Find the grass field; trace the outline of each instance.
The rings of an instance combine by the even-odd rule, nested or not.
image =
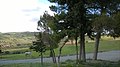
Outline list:
[[[74,60],[68,60],[64,62],[61,62],[60,67],[120,67],[120,61],[116,62],[114,62],[99,60],[95,61],[89,60],[89,62],[83,62],[85,63],[81,62],[80,64],[76,64]],[[40,63],[20,63],[18,64],[10,64],[4,65],[0,65],[0,67],[42,67]],[[57,67],[57,65],[52,63],[44,63],[44,67]]]
[[[99,51],[101,52],[105,51],[120,50],[120,38],[115,40],[111,39],[113,38],[107,37],[102,37],[100,42]],[[10,60],[22,59],[37,58],[39,57],[39,53],[38,53],[34,51],[32,51],[32,55],[31,56],[27,56],[27,58],[24,53],[20,54],[14,54],[0,55],[0,59],[12,59]],[[62,50],[62,55],[71,55],[76,53],[75,49],[75,45],[65,45]],[[87,41],[85,47],[86,45],[86,52],[89,53],[94,51],[94,41],[92,41],[88,39],[85,39],[89,41],[88,42]],[[5,51],[8,51],[13,52],[17,51],[21,51],[25,52],[26,51],[30,51],[29,48],[18,48],[16,49],[9,49]],[[49,57],[50,51],[46,51],[44,54],[44,57]],[[55,48],[56,57],[58,54],[59,48],[58,48],[56,50]],[[79,43],[78,46],[79,48]]]
[[[10,64],[4,65],[0,65],[0,67],[42,67],[40,63],[20,63],[18,64]],[[44,67],[52,66],[52,64],[48,63],[44,63]]]

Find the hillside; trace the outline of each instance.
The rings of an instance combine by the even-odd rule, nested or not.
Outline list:
[[[33,43],[31,42],[35,40],[34,33],[35,32],[11,32],[9,33],[0,33],[0,45],[2,49],[12,48],[17,47],[25,47],[30,45],[31,44]]]

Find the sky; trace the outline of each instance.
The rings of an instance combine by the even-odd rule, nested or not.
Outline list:
[[[50,3],[46,0],[0,0],[0,32],[4,33],[9,32],[23,32],[30,31],[32,32],[37,31],[37,22],[39,19],[41,14],[42,16],[44,12],[47,11],[48,11],[49,14],[53,15],[53,13],[54,12],[50,11],[49,6],[53,4]]]

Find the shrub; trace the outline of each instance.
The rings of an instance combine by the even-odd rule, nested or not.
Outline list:
[[[0,53],[2,53],[2,50],[0,50]]]
[[[10,54],[10,51],[5,51],[5,54]]]
[[[21,44],[16,44],[17,46],[21,46]]]
[[[11,54],[20,54],[24,52],[19,51],[15,51]]]

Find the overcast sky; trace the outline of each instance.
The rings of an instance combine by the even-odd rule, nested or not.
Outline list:
[[[32,31],[36,31],[37,23],[37,22],[39,19],[40,15],[42,15],[45,10],[48,11],[49,14],[53,14],[52,10],[51,12],[49,8],[49,6],[52,4],[50,3],[46,0],[0,0],[0,32],[17,32]]]

